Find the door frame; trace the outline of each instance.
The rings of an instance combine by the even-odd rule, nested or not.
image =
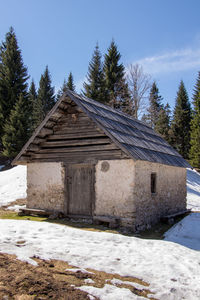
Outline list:
[[[92,167],[92,180],[91,195],[92,199],[91,208],[91,215],[89,216],[84,216],[89,218],[93,217],[95,208],[95,186],[95,167],[96,163],[90,163],[84,162],[86,163],[65,163],[64,166],[65,173],[64,178],[64,213],[65,215],[69,215],[69,204],[70,198],[68,186],[71,178],[68,175],[70,166],[74,165],[81,166],[88,166],[88,165]],[[76,216],[75,214],[74,216]]]

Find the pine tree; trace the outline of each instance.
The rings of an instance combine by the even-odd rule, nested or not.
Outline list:
[[[55,103],[54,89],[51,85],[51,80],[49,71],[47,66],[44,72],[45,73],[41,75],[41,79],[40,79],[38,92],[37,103],[36,107],[35,114],[37,121],[36,120],[37,125],[43,120],[46,115],[51,109]]]
[[[200,73],[199,71],[197,81],[194,89],[193,100],[193,107],[194,107],[192,115],[191,126],[191,142],[190,140],[191,147],[189,155],[191,165],[196,168],[200,170]]]
[[[190,132],[191,110],[190,103],[189,101],[187,92],[184,85],[183,81],[181,81],[179,87],[179,89],[177,93],[176,102],[171,125],[172,137],[171,143],[176,150],[186,159],[188,158],[190,147]]]
[[[162,97],[159,94],[159,90],[157,86],[155,81],[154,81],[151,88],[149,98],[149,106],[147,116],[146,116],[148,124],[154,129],[158,120],[160,110],[163,109],[162,101]],[[163,110],[160,116],[163,115],[164,111]]]
[[[66,93],[66,91],[68,87],[67,88],[67,83],[65,79],[64,80],[62,87],[58,90],[58,91],[56,95],[56,101],[58,101],[63,94],[65,91]]]
[[[121,56],[113,39],[108,50],[107,54],[105,54],[104,64],[105,82],[107,93],[108,95],[106,100],[109,104],[115,108],[119,108],[122,106],[126,106],[125,103],[126,103],[129,96],[128,86],[125,80],[125,69],[123,65],[119,63]]]
[[[37,105],[37,93],[34,81],[32,80],[29,90],[28,94],[29,102],[29,124],[30,136],[34,130],[36,126],[35,124],[37,123],[37,116],[36,118],[35,113]]]
[[[11,111],[9,119],[5,122],[4,129],[4,134],[2,138],[3,148],[3,155],[7,157],[12,158],[16,156],[21,149],[24,144],[27,140],[29,136],[27,129],[28,125],[28,117],[29,111],[27,104],[27,98],[21,93],[18,100]]]
[[[12,110],[19,98],[19,95],[22,93],[24,97],[27,95],[27,81],[28,77],[27,72],[27,68],[24,66],[22,58],[20,49],[19,49],[15,33],[12,27],[11,27],[9,32],[6,35],[5,40],[2,44],[0,50],[0,140],[2,136],[4,131],[3,127],[5,123],[9,118],[11,110]]]
[[[66,84],[66,88],[74,92],[75,92],[75,87],[72,73],[70,71],[68,78],[68,80]]]
[[[161,107],[158,114],[154,129],[158,133],[168,142],[170,142],[170,113],[171,113],[169,104],[167,103],[166,105]]]
[[[101,55],[100,53],[98,44],[97,44],[94,51],[91,61],[89,64],[87,76],[87,82],[84,82],[83,87],[84,87],[84,91],[83,92],[86,97],[91,98],[97,101],[104,103],[106,102],[105,84],[104,79],[104,75],[102,67],[101,59]]]
[[[68,77],[68,81],[66,82],[65,78],[62,86],[58,91],[56,97],[56,101],[60,99],[60,98],[67,90],[68,89],[74,92],[75,92],[75,87],[73,77],[72,72],[70,72]]]

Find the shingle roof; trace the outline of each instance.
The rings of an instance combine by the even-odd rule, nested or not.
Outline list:
[[[183,167],[191,167],[187,161],[175,150],[158,134],[151,128],[143,122],[136,119],[122,112],[116,110],[108,106],[83,96],[78,95],[68,90],[67,94],[85,113],[103,129],[105,133],[127,153],[135,160],[141,160],[176,166]]]
[[[65,99],[67,96],[80,107],[84,113],[86,113],[104,132],[107,135],[129,156],[135,160],[140,160],[164,164],[181,167],[191,167],[187,161],[176,151],[158,134],[154,130],[144,123],[124,113],[114,109],[108,106],[83,96],[81,96],[69,90],[60,99],[49,113],[30,139],[22,149],[14,161],[14,163],[25,153],[28,147],[33,141],[40,131],[45,125],[49,119],[56,111]]]

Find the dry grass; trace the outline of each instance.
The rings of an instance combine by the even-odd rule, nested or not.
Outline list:
[[[35,257],[33,259],[38,262],[38,266],[34,266],[21,261],[17,260],[15,256],[4,254],[0,254],[0,299],[11,300],[9,299],[20,300],[58,299],[62,300],[72,299],[76,300],[89,299],[88,294],[78,289],[82,286],[93,286],[99,288],[103,288],[105,284],[114,285],[111,281],[113,279],[118,279],[125,283],[115,284],[116,287],[129,289],[133,294],[150,299],[156,299],[151,296],[147,296],[153,293],[149,289],[149,284],[137,278],[121,276],[118,274],[112,274],[92,269],[87,269],[88,273],[79,270],[75,272],[71,271],[76,267],[70,265],[66,262],[55,260],[51,260],[49,261],[40,259]],[[84,281],[88,278],[93,279],[91,284]],[[141,288],[135,288],[133,283],[140,284]],[[96,296],[95,299],[99,299]]]

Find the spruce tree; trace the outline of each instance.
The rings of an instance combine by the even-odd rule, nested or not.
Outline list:
[[[67,90],[68,89],[74,92],[75,92],[75,87],[73,77],[72,72],[70,72],[68,77],[68,81],[66,82],[65,78],[62,86],[58,91],[56,97],[56,101],[60,99],[60,98]]]
[[[37,93],[34,81],[32,80],[29,90],[28,94],[29,102],[29,120],[30,136],[34,130],[36,126],[37,120],[37,118],[35,114],[37,105]]]
[[[172,120],[171,128],[172,134],[172,138],[171,143],[176,150],[186,159],[188,159],[189,152],[190,148],[190,132],[191,110],[190,103],[189,101],[187,92],[184,85],[183,81],[181,81],[179,87],[177,94],[175,107]]]
[[[158,113],[154,129],[158,133],[168,142],[170,142],[170,107],[168,103],[166,105],[161,107]]]
[[[193,107],[194,107],[192,115],[191,126],[191,142],[190,140],[191,147],[189,155],[191,165],[196,168],[200,170],[200,73],[199,71],[197,81],[194,89],[193,100]]]
[[[37,125],[43,120],[46,115],[51,109],[55,103],[54,89],[51,85],[51,79],[50,74],[48,68],[48,66],[46,66],[46,68],[44,72],[45,73],[41,75],[41,80],[40,78],[38,93],[36,109],[35,114],[36,112]]]
[[[151,88],[149,98],[149,106],[147,111],[148,111],[146,118],[149,125],[154,129],[158,120],[160,110],[163,108],[162,102],[162,98],[159,94],[159,90],[157,86],[155,81],[154,81]],[[163,111],[160,116],[162,115],[164,111]]]
[[[87,76],[87,82],[84,82],[83,87],[84,87],[84,91],[83,92],[86,97],[91,98],[97,101],[104,103],[106,102],[105,84],[104,79],[104,75],[102,67],[101,59],[101,55],[100,53],[98,44],[97,44],[94,51],[91,61],[89,64]]]
[[[129,96],[128,86],[125,80],[125,69],[122,63],[119,62],[121,57],[121,56],[113,39],[104,58],[104,67],[106,90],[108,95],[106,101],[112,106],[116,108],[120,108],[122,106],[126,106],[127,98],[128,100]]]
[[[2,136],[4,131],[3,127],[5,123],[9,118],[11,111],[14,107],[19,98],[19,95],[22,94],[25,98],[27,94],[27,81],[28,77],[27,72],[27,68],[24,66],[22,58],[20,48],[19,50],[17,39],[14,31],[12,27],[11,27],[9,32],[6,35],[5,40],[2,44],[0,48],[0,140]]]
[[[65,79],[64,80],[62,87],[58,90],[58,91],[56,95],[56,101],[58,101],[63,94],[65,91],[66,93],[66,91],[68,87],[67,88],[67,83]]]
[[[29,136],[28,131],[27,131],[29,120],[28,122],[29,109],[27,105],[27,98],[21,93],[19,96],[18,100],[11,111],[9,117],[6,121],[4,127],[4,134],[2,138],[3,148],[3,155],[7,157],[12,158],[16,156],[23,146],[27,140]]]
[[[75,87],[72,73],[70,71],[68,78],[68,80],[66,84],[66,88],[74,92],[75,92]]]

